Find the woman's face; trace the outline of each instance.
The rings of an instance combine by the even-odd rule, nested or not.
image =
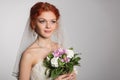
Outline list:
[[[39,36],[40,36],[44,38],[50,38],[52,34],[57,27],[57,22],[56,17],[54,13],[50,11],[44,11],[46,12],[42,12],[40,16],[38,16],[38,18],[36,20],[36,26],[35,24],[36,28],[35,29]]]

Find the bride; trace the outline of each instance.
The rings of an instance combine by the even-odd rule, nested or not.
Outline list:
[[[36,33],[37,35],[37,37],[30,46],[27,47],[22,54],[19,63],[18,76],[18,80],[51,80],[51,79],[46,77],[44,73],[45,71],[45,67],[43,66],[43,62],[42,62],[47,55],[48,55],[50,51],[53,51],[61,47],[60,44],[54,41],[52,41],[51,36],[58,30],[59,26],[58,27],[59,22],[60,14],[58,9],[53,5],[49,3],[45,2],[38,2],[34,5],[33,5],[30,11],[30,28],[33,30],[30,32],[35,31],[32,33]],[[68,74],[61,75],[54,80],[76,80],[76,75],[74,71],[72,73]],[[26,40],[29,41],[29,39]]]

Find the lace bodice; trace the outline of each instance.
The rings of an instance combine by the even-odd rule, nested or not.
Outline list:
[[[45,74],[45,68],[43,64],[43,61],[39,61],[36,65],[35,63],[35,67],[34,65],[31,71],[31,79],[29,80],[53,80],[51,79],[46,77]]]

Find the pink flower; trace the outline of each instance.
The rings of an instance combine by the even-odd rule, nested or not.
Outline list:
[[[59,50],[58,52],[57,50],[53,52],[54,57],[59,57],[60,55]]]
[[[61,55],[66,53],[66,49],[59,48],[58,51],[59,51]]]
[[[60,60],[63,62],[68,63],[70,60],[70,58],[66,57],[65,58]]]
[[[53,52],[54,57],[60,57],[61,55],[66,53],[66,51],[67,50],[61,48],[57,49],[57,50]]]
[[[66,62],[66,63],[70,61],[70,58],[66,57],[64,58],[64,62]]]

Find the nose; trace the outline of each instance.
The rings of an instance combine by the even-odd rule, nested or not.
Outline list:
[[[52,25],[48,22],[47,21],[46,28],[50,28],[51,26]]]

